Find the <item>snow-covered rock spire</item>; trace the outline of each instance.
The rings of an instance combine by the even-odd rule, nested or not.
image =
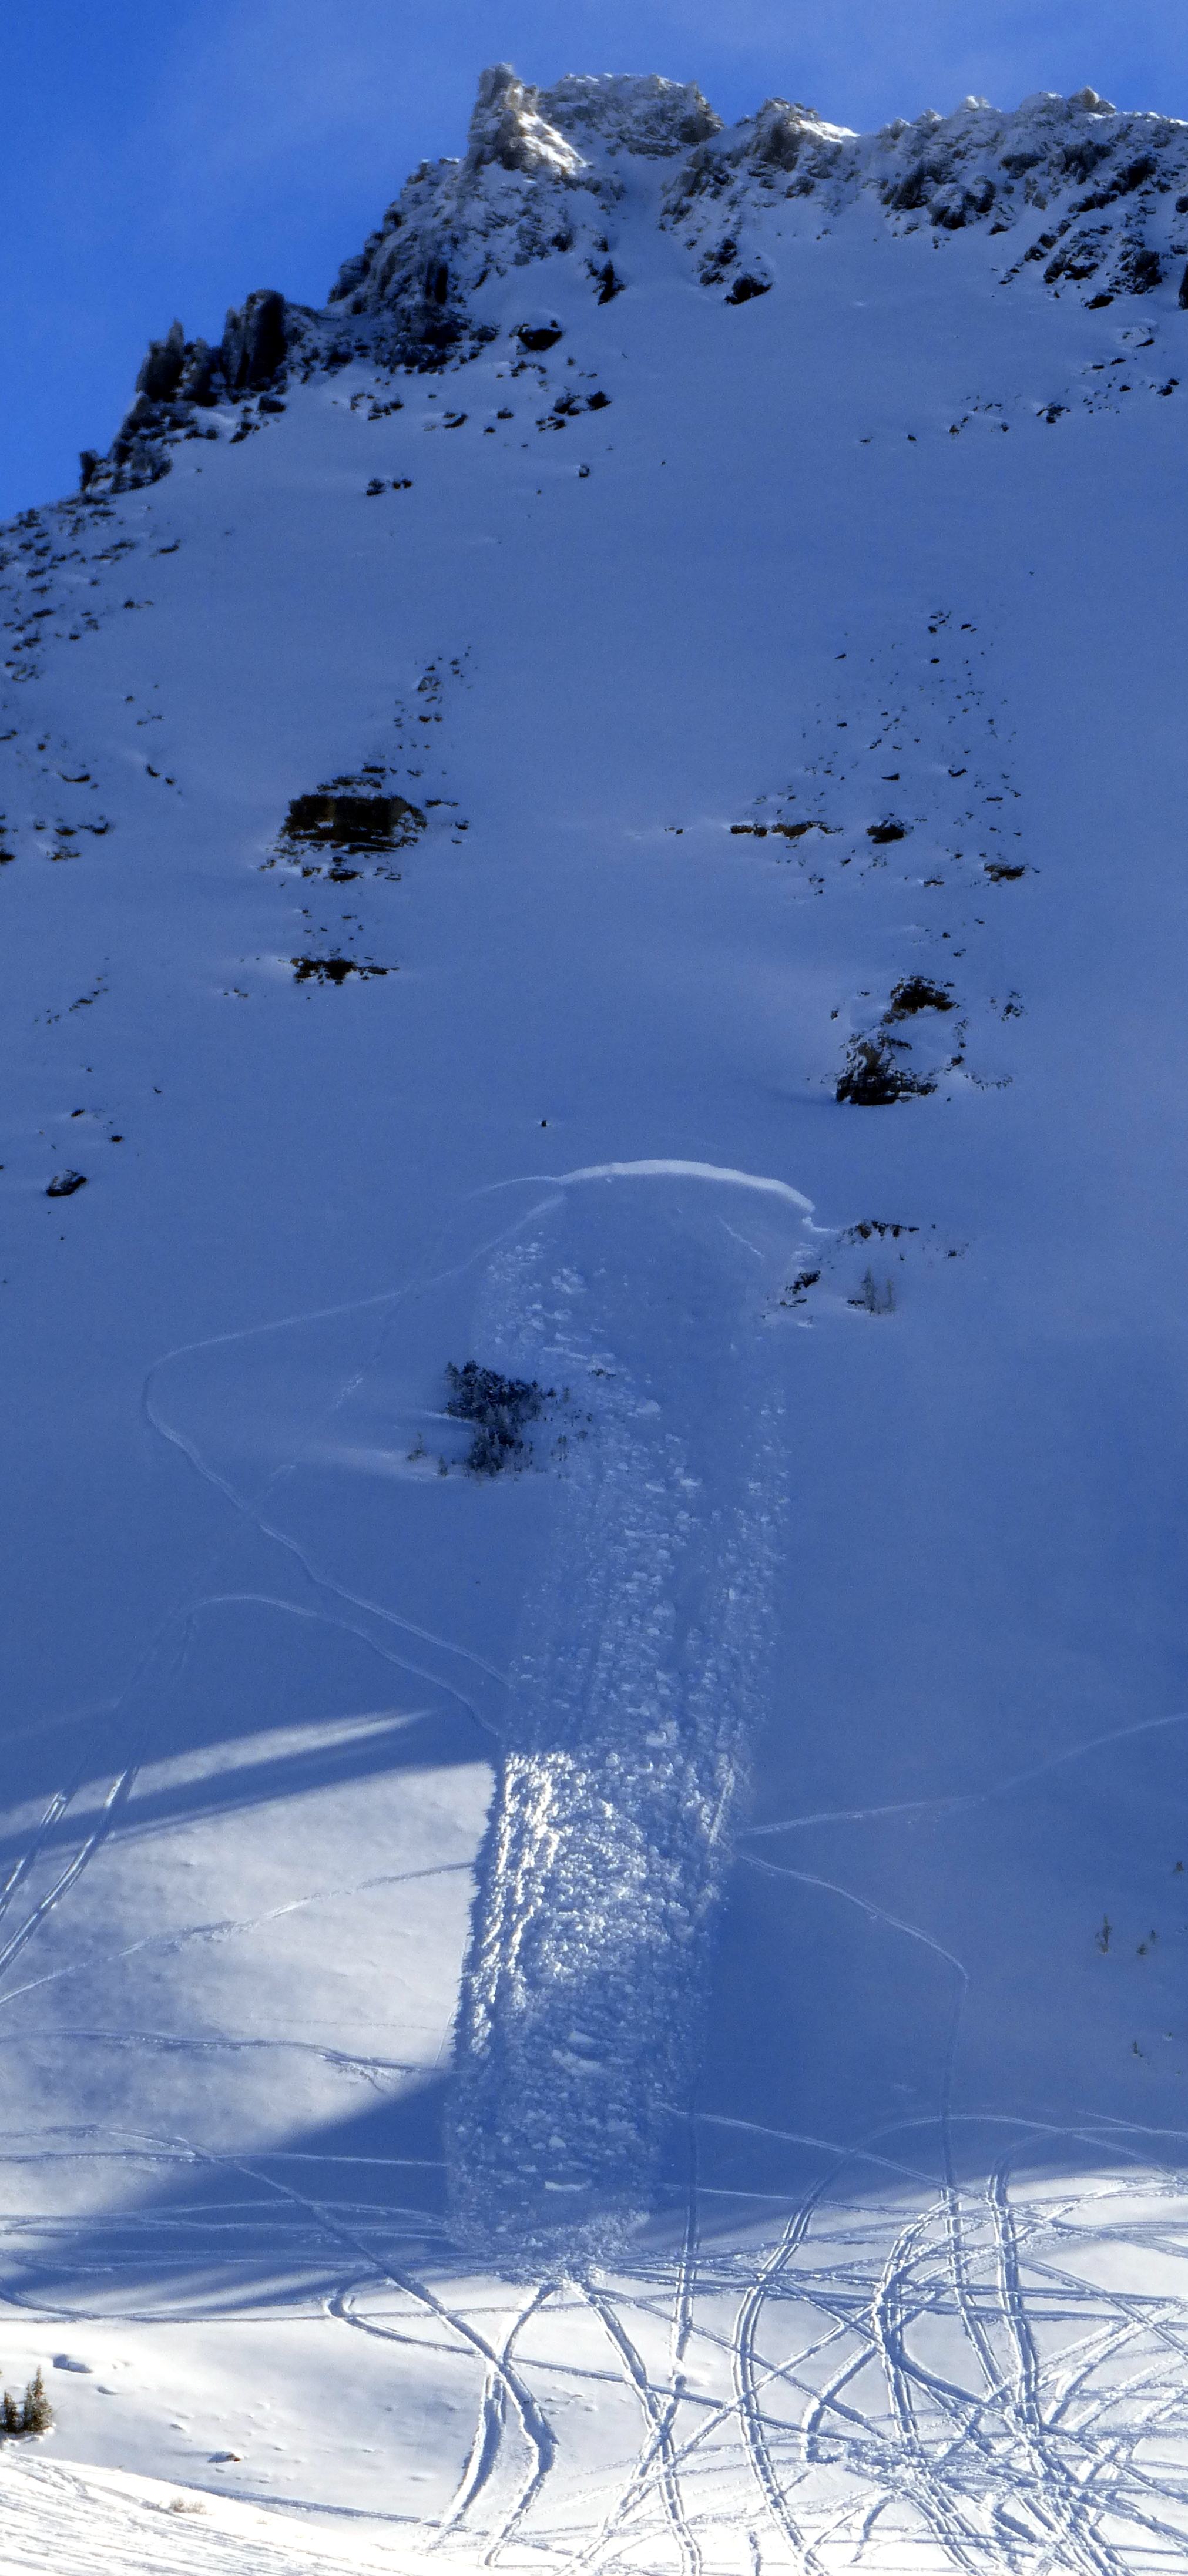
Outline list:
[[[540,111],[540,91],[521,82],[510,64],[499,63],[480,73],[477,101],[471,118],[465,167],[471,175],[490,163],[527,175],[576,176],[585,166],[582,155]]]

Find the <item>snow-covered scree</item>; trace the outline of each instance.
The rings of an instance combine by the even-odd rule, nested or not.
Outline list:
[[[132,417],[76,495],[4,531],[0,770],[0,1314],[8,1344],[0,2036],[4,2073],[0,2386],[46,2374],[56,2431],[0,2444],[5,2567],[357,2565],[946,2571],[1121,2576],[1180,2563],[1188,2514],[1185,2120],[1184,1097],[1185,127],[1080,94],[850,137],[779,101],[729,131],[692,86],[573,78],[539,94],[488,73],[463,158],[420,170],[320,313],[259,289],[206,349],[177,329],[152,344]]]

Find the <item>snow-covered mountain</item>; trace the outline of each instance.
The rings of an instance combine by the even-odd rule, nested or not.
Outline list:
[[[321,2564],[685,2570],[1128,2571],[1174,2564],[1188,2526],[1185,1513],[1184,873],[1188,126],[1078,92],[852,134],[778,99],[729,130],[692,85],[576,76],[537,92],[501,66],[483,75],[464,157],[419,168],[317,312],[258,289],[212,345],[175,326],[150,346],[127,418],[79,491],[4,531],[0,906],[6,907],[0,1301],[8,1358],[6,1798],[0,1932],[7,2238],[0,2382],[44,2368],[59,2420],[50,2448],[0,2444],[10,2565],[66,2569]]]
[[[1188,137],[1181,121],[1119,112],[1088,86],[1068,100],[1041,92],[1007,116],[971,96],[946,120],[933,111],[862,137],[778,98],[728,131],[696,87],[652,78],[568,77],[546,91],[528,87],[504,64],[483,74],[464,159],[421,165],[358,254],[344,262],[323,314],[289,304],[277,290],[259,290],[228,316],[221,344],[186,340],[180,323],[149,349],[130,410],[106,460],[89,450],[82,463],[85,490],[132,489],[166,471],[176,438],[201,434],[201,413],[272,384],[281,371],[374,363],[424,372],[472,359],[506,332],[506,284],[511,270],[566,259],[566,283],[584,272],[600,304],[610,303],[629,281],[614,255],[647,262],[652,226],[681,242],[700,284],[737,305],[770,290],[778,273],[774,243],[816,239],[842,215],[869,206],[895,234],[930,228],[939,238],[974,227],[1010,239],[999,269],[1006,283],[1034,261],[1053,295],[1077,291],[1092,310],[1157,289],[1188,254]],[[521,347],[543,351],[561,334],[544,311],[520,324]],[[659,186],[644,186],[646,164],[659,164]],[[1188,305],[1188,266],[1179,299]]]

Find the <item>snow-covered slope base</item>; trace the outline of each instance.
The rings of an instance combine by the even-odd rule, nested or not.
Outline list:
[[[1185,1507],[1185,468],[1184,129],[1082,96],[851,138],[777,102],[728,134],[692,90],[576,80],[538,97],[486,75],[466,160],[420,172],[321,315],[254,296],[215,353],[174,333],[145,362],[137,412],[76,498],[5,533],[0,902],[5,912],[0,1311],[9,1356],[2,1921],[4,2384],[44,2366],[59,2420],[51,2445],[0,2449],[8,2565],[78,2570],[317,2563],[655,2570],[1139,2571],[1176,2565],[1188,2534]],[[1092,219],[1093,274],[1058,261]]]

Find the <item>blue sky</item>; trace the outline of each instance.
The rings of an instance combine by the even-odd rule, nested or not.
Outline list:
[[[81,445],[107,446],[128,399],[144,344],[179,313],[189,333],[219,334],[226,305],[262,283],[316,303],[418,159],[462,149],[478,68],[500,58],[544,82],[569,69],[651,71],[697,80],[727,118],[775,93],[801,98],[837,120],[865,128],[930,105],[944,112],[972,89],[1007,107],[1037,87],[1068,91],[1087,80],[1120,104],[1188,116],[1188,12],[1166,0],[993,0],[658,0],[420,0],[169,0],[9,0],[0,47],[6,162],[0,186],[6,259],[0,306],[7,384],[0,449],[0,516],[74,488]]]

